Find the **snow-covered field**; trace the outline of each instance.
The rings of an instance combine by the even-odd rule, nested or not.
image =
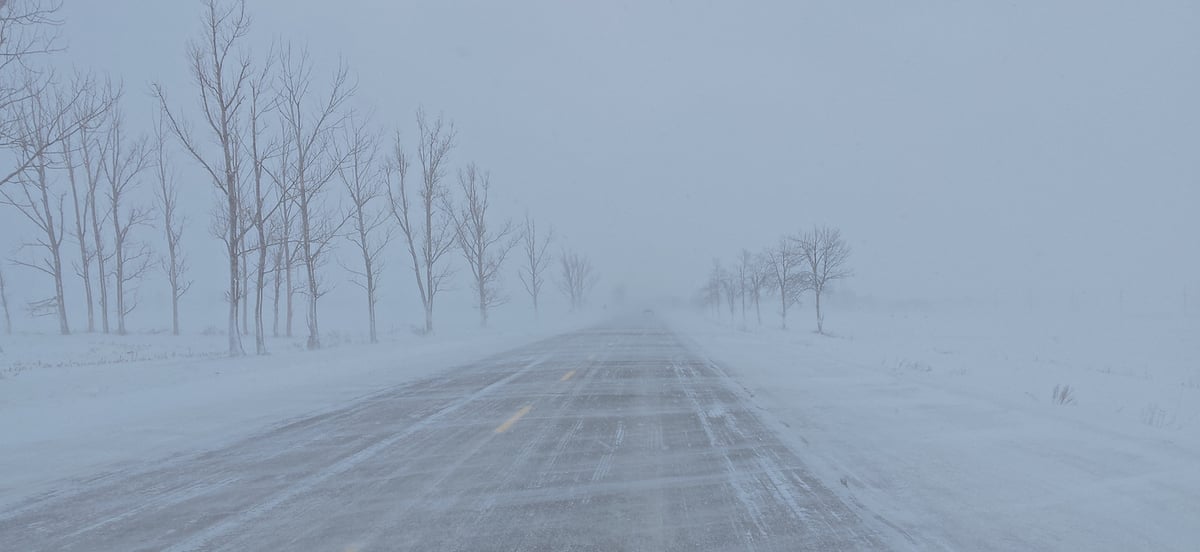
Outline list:
[[[910,536],[911,549],[985,550],[1197,550],[1200,545],[1200,323],[1200,318],[1124,317],[1039,314],[922,312],[899,314],[833,312],[826,325],[836,338],[811,334],[811,312],[796,315],[791,332],[772,329],[741,331],[693,315],[673,315],[672,324],[745,385],[748,391],[785,426],[779,428],[834,488],[879,514]],[[1070,387],[1062,405],[1054,398],[1055,387]]]
[[[832,337],[811,334],[810,312],[796,314],[789,332],[771,328],[743,331],[688,313],[668,313],[669,323],[733,376],[781,424],[775,428],[828,485],[910,536],[896,544],[919,550],[1195,550],[1200,543],[1200,338],[1200,319],[921,311],[894,314],[835,311],[828,316]],[[575,319],[500,330],[446,332],[429,339],[394,334],[373,347],[354,337],[330,335],[324,351],[304,352],[301,339],[270,341],[271,356],[224,359],[224,336],[57,336],[28,334],[0,340],[0,508],[61,485],[64,480],[219,446],[289,419],[343,405],[346,401],[594,321]],[[1054,391],[1070,388],[1059,405]]]
[[[228,344],[223,335],[132,335],[126,336],[29,334],[0,337],[0,452],[0,508],[39,493],[51,491],[65,479],[82,477],[132,464],[149,463],[161,457],[204,450],[251,435],[286,420],[340,406],[352,399],[590,323],[588,318],[563,318],[538,324],[487,330],[451,330],[426,339],[407,334],[382,337],[378,345],[365,344],[362,336],[327,334],[325,350],[305,352],[303,338],[269,340],[270,356],[229,359],[223,354]],[[252,337],[245,345],[253,351]]]

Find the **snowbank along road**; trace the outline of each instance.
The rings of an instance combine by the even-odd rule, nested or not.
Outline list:
[[[0,514],[0,542],[5,550],[333,550],[843,550],[888,548],[888,539],[871,517],[848,505],[808,472],[803,461],[778,438],[720,368],[694,352],[651,317],[636,317],[557,337],[428,379],[380,392],[338,410],[291,422],[224,449],[169,459],[80,481],[64,482],[60,489]]]

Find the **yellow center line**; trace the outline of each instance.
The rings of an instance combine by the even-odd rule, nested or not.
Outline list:
[[[531,409],[533,405],[528,405],[523,407],[515,414],[493,431],[498,434],[506,432],[518,421],[527,414]]]
[[[568,380],[576,373],[575,370],[571,370],[566,373],[560,378],[560,382],[564,382]]]

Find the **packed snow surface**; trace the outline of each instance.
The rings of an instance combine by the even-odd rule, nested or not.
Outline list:
[[[330,335],[325,338],[326,349],[306,352],[303,338],[269,340],[270,355],[228,359],[225,335],[110,335],[84,334],[69,336],[30,334],[0,337],[0,479],[0,508],[56,486],[64,479],[85,477],[133,463],[148,463],[165,456],[210,449],[262,431],[292,418],[342,406],[351,400],[590,323],[587,318],[569,318],[511,328],[473,331],[457,330],[423,338],[412,335],[392,335],[371,346],[358,336]],[[247,336],[244,345],[253,351],[253,337]]]
[[[774,418],[805,460],[824,473],[825,481],[908,534],[914,549],[989,550],[1196,550],[1200,543],[1200,338],[1200,324],[1194,317],[1131,317],[969,312],[848,313],[834,311],[825,323],[832,336],[812,334],[811,312],[795,316],[788,331],[741,323],[683,316],[674,317],[673,325],[729,370]]]

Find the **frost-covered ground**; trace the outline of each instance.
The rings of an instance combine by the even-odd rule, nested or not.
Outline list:
[[[1200,320],[1194,317],[1115,317],[1104,315],[1005,314],[932,312],[901,314],[832,312],[828,317],[833,338],[811,334],[811,312],[797,315],[792,332],[775,329],[740,331],[693,315],[673,315],[673,325],[724,366],[784,425],[778,429],[794,442],[802,458],[823,473],[829,484],[911,534],[913,549],[989,550],[1195,550],[1200,548]],[[1055,386],[1071,386],[1066,405],[1057,404],[1053,397]]]
[[[161,457],[207,449],[259,432],[288,419],[344,405],[349,400],[587,324],[588,318],[562,318],[518,327],[484,330],[452,329],[426,339],[410,334],[383,336],[379,345],[368,345],[360,335],[328,334],[322,351],[306,352],[303,338],[269,340],[270,356],[229,359],[223,353],[228,343],[223,335],[172,336],[163,334],[118,336],[21,334],[0,337],[0,506],[64,485],[63,478],[85,477],[133,463],[150,462]],[[248,337],[246,347],[252,350],[254,341]]]

